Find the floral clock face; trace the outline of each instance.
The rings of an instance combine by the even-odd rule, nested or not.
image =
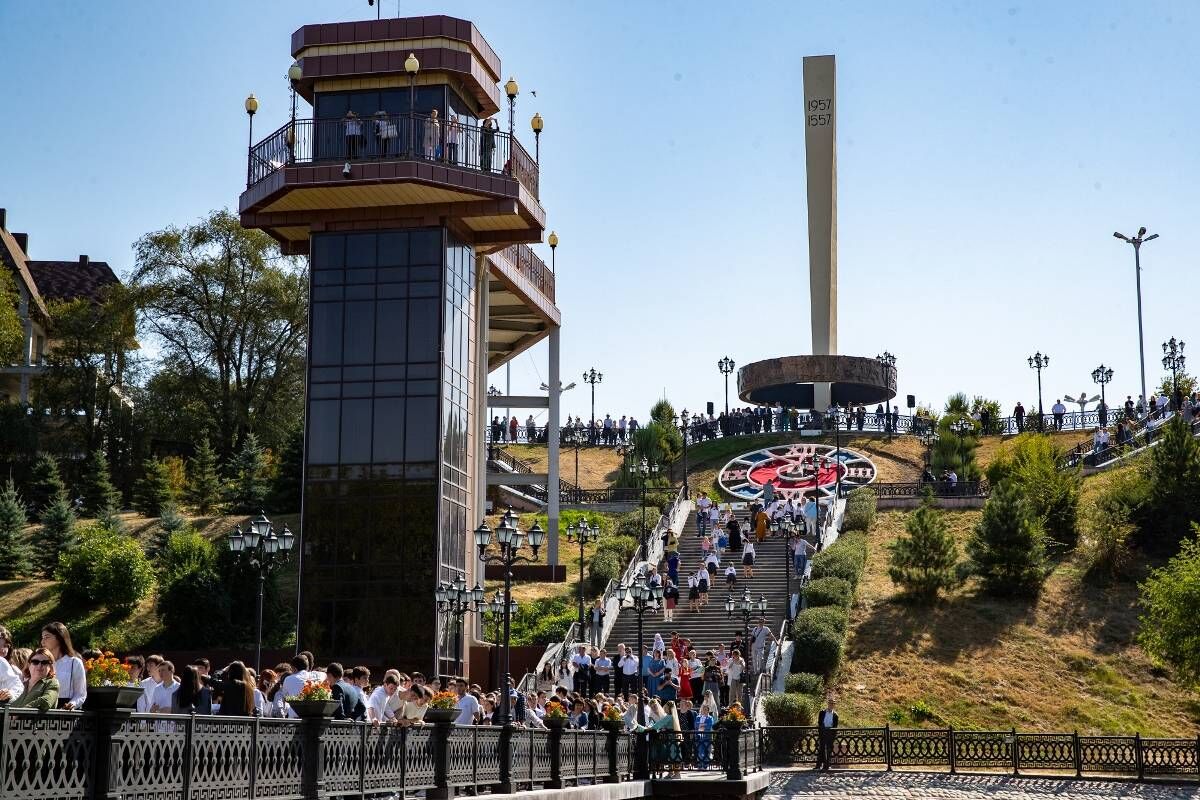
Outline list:
[[[852,488],[870,483],[876,478],[876,467],[866,456],[848,449],[819,444],[793,444],[760,449],[743,454],[731,460],[719,473],[718,481],[724,491],[740,500],[759,499],[768,480],[773,484],[775,497],[799,499],[805,495],[816,491],[819,497],[832,497],[839,480],[844,487]]]

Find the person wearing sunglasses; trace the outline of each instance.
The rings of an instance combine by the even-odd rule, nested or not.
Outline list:
[[[29,680],[21,696],[10,705],[15,708],[32,708],[41,711],[47,711],[57,707],[59,691],[59,685],[55,675],[54,658],[46,648],[37,648],[31,656],[28,664]]]
[[[24,680],[20,669],[13,666],[10,661],[12,646],[11,634],[6,627],[0,625],[0,704],[9,702],[23,693],[24,689]]]

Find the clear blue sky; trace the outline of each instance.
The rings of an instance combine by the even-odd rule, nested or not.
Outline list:
[[[541,184],[550,227],[560,233],[558,302],[563,312],[563,381],[593,366],[604,373],[596,411],[639,415],[664,392],[679,406],[721,401],[720,356],[739,362],[809,351],[801,58],[831,52],[838,56],[840,352],[871,356],[886,348],[899,356],[900,392],[939,405],[957,389],[1000,399],[1004,407],[1036,401],[1036,379],[1024,360],[1036,350],[1051,354],[1045,401],[1093,387],[1089,372],[1102,361],[1116,370],[1113,395],[1138,394],[1133,249],[1110,236],[1145,224],[1163,237],[1145,247],[1143,281],[1149,382],[1158,382],[1163,339],[1196,339],[1196,257],[1198,242],[1200,7],[1190,2],[935,3],[467,2],[401,2],[403,14],[447,13],[474,20],[522,86],[517,122],[524,132],[535,109],[545,117]],[[286,120],[290,32],[305,23],[371,18],[365,0],[214,1],[197,3],[0,3],[0,44],[6,124],[0,127],[0,205],[9,208],[9,228],[30,232],[34,258],[105,258],[122,274],[131,266],[131,243],[144,232],[196,220],[212,208],[234,206],[245,179],[246,93],[259,96],[258,131],[265,134]],[[513,364],[513,391],[531,392],[546,375],[544,346]],[[565,395],[565,411],[588,415],[585,385]],[[385,14],[396,14],[396,0],[383,0]]]

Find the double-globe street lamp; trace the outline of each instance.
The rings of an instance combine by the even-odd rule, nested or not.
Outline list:
[[[752,656],[753,649],[749,640],[750,634],[749,623],[751,616],[756,615],[760,617],[766,613],[769,604],[764,594],[757,601],[753,599],[749,588],[747,586],[740,597],[735,598],[733,594],[728,594],[725,606],[728,618],[732,618],[737,614],[741,614],[743,619],[743,641],[747,652],[743,653],[745,660],[743,683],[743,709],[748,715],[750,708],[750,681],[745,678],[745,673],[749,673],[751,678],[756,677],[753,671]]]
[[[643,695],[644,690],[642,665],[645,655],[643,620],[646,613],[658,611],[662,606],[664,591],[662,585],[648,583],[644,574],[638,574],[631,584],[619,584],[616,591],[618,602],[624,610],[627,598],[632,604],[627,608],[637,616],[637,654],[638,668],[636,672],[636,687],[637,721],[639,725],[644,727],[646,723]],[[645,737],[640,734],[636,740],[635,778],[643,779],[649,776],[648,759]]]
[[[1144,226],[1139,228],[1137,235],[1130,237],[1115,231],[1113,236],[1132,245],[1135,253],[1135,269],[1138,317],[1138,346],[1141,382],[1141,395],[1144,401],[1148,401],[1146,388],[1141,292],[1140,281],[1140,246],[1159,237],[1158,233],[1146,236],[1147,230]]]
[[[584,549],[586,544],[594,543],[599,539],[600,529],[598,524],[589,526],[587,521],[581,519],[573,526],[567,525],[567,542],[579,544],[579,564],[580,568],[578,590],[578,624],[580,637],[585,636],[584,619]]]
[[[1040,351],[1027,358],[1029,367],[1037,370],[1038,386],[1038,424],[1037,428],[1040,433],[1044,428],[1044,417],[1043,406],[1042,383],[1041,374],[1043,369],[1048,368],[1049,356],[1040,353]]]
[[[596,384],[601,383],[603,377],[602,373],[596,371],[594,367],[583,373],[582,379],[591,386],[591,424],[589,430],[589,438],[591,444],[595,444],[595,440],[597,436],[595,412],[595,388]]]
[[[240,563],[244,561],[257,570],[258,575],[256,649],[255,660],[256,674],[261,674],[261,661],[264,593],[266,577],[274,567],[288,562],[295,540],[294,535],[286,525],[277,537],[271,521],[260,511],[260,517],[249,523],[245,532],[238,526],[228,535],[227,542],[229,549]]]
[[[1176,411],[1180,411],[1182,407],[1178,379],[1178,373],[1184,371],[1186,359],[1184,354],[1185,342],[1172,337],[1169,341],[1162,344],[1164,355],[1162,362],[1164,369],[1169,369],[1172,374],[1172,390],[1171,405]]]
[[[726,355],[718,361],[718,369],[724,375],[725,383],[725,414],[728,419],[729,413],[728,393],[729,383],[729,376],[736,366],[734,361]]]
[[[1107,422],[1108,409],[1105,390],[1106,386],[1112,379],[1114,373],[1112,369],[1102,364],[1091,372],[1091,376],[1094,382],[1100,385],[1101,389],[1101,403],[1098,413],[1098,423],[1101,428],[1107,427],[1108,421]]]
[[[484,589],[478,582],[473,589],[468,589],[464,577],[460,574],[452,583],[440,583],[435,590],[435,601],[438,611],[454,620],[455,640],[455,677],[463,675],[462,660],[463,617],[470,610],[478,610],[479,605],[484,602]]]

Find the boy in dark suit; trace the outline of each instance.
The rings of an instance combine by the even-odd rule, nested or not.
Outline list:
[[[814,769],[829,770],[834,737],[838,726],[838,716],[834,709],[835,699],[830,694],[827,699],[827,707],[819,712],[817,716],[818,730],[818,746],[817,763]]]

